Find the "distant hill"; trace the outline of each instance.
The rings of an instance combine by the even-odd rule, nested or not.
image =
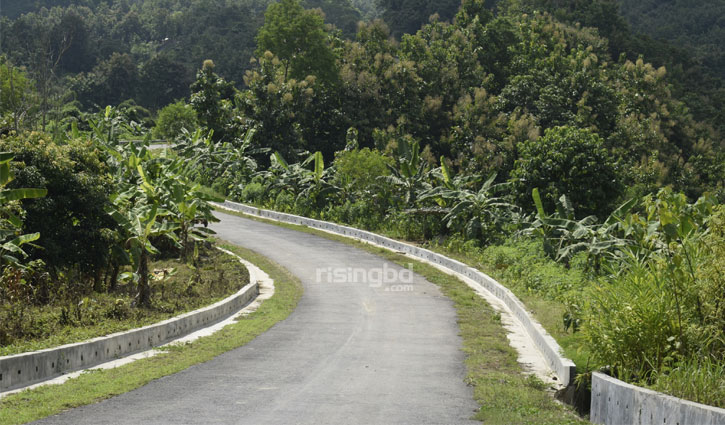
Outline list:
[[[721,0],[619,0],[621,7],[621,12],[633,31],[671,44],[685,49],[692,54],[706,66],[725,78],[725,1]]]
[[[14,19],[23,14],[36,11],[43,7],[48,8],[58,6],[65,7],[73,4],[81,6],[90,6],[97,5],[101,0],[2,0],[0,3],[0,15],[5,16],[11,19]]]

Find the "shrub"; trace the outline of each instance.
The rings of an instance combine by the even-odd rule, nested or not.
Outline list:
[[[544,251],[541,242],[535,239],[509,239],[505,244],[490,246],[482,250],[481,261],[497,271],[507,282],[511,282],[530,290],[538,292],[551,298],[563,301],[562,297],[571,290],[580,290],[582,286],[587,284],[586,278],[579,268],[569,268],[550,260]]]
[[[390,174],[388,164],[391,164],[390,159],[376,150],[372,150],[367,148],[343,151],[337,153],[333,164],[335,168],[334,184],[345,189],[349,192],[353,192],[363,197],[367,194],[374,192],[376,188],[380,186],[379,176],[385,176]]]
[[[44,261],[51,269],[77,268],[84,276],[98,278],[99,273],[106,264],[111,243],[104,229],[116,227],[104,209],[109,203],[109,195],[114,186],[109,176],[105,165],[99,158],[99,153],[91,141],[82,139],[70,140],[64,145],[55,144],[39,133],[31,133],[27,135],[10,137],[1,140],[16,155],[12,164],[16,178],[12,183],[12,187],[34,187],[47,189],[48,193],[44,198],[23,200],[23,207],[26,213],[22,229],[27,233],[39,232],[42,236],[42,249],[28,249],[31,256]]]
[[[702,240],[703,258],[697,269],[697,291],[703,318],[702,337],[706,338],[710,352],[722,362],[725,362],[725,206],[719,205],[709,221],[709,227],[710,233]]]
[[[590,300],[584,316],[583,331],[588,346],[592,353],[593,359],[597,364],[610,366],[615,374],[622,380],[636,382],[650,377],[651,373],[673,364],[682,347],[678,342],[679,334],[676,300],[667,285],[666,274],[661,264],[657,266],[640,265],[632,267],[624,274],[618,278],[604,281],[588,290],[585,298]]]
[[[179,101],[168,105],[159,111],[156,124],[153,130],[153,136],[157,139],[161,139],[169,141],[173,141],[182,133],[182,129],[192,130],[198,126],[195,110],[183,101]]]
[[[584,334],[596,361],[601,365],[609,365],[624,380],[654,382],[672,370],[692,369],[692,364],[714,361],[722,366],[725,357],[725,280],[723,276],[725,248],[725,213],[722,207],[717,208],[709,220],[709,233],[697,227],[688,208],[702,206],[701,202],[678,209],[671,202],[679,198],[660,196],[658,218],[663,224],[662,234],[668,234],[664,248],[644,258],[637,257],[634,251],[599,285],[590,289],[586,295],[591,301],[585,312]]]

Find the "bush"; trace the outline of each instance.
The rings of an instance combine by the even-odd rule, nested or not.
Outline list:
[[[110,192],[114,187],[105,165],[99,158],[99,152],[90,140],[69,140],[66,145],[57,145],[38,132],[21,136],[7,137],[2,140],[3,147],[14,152],[15,156],[12,166],[16,178],[12,183],[12,187],[34,187],[47,189],[48,193],[45,198],[24,200],[22,204],[26,214],[23,226],[24,233],[40,232],[42,249],[27,249],[33,258],[41,259],[53,270],[77,268],[84,276],[98,278],[101,270],[105,267],[111,244],[106,229],[115,228],[115,224],[104,209],[109,203]]]
[[[649,259],[643,260],[632,253],[628,259],[617,265],[611,276],[602,279],[602,283],[588,291],[586,298],[591,300],[585,312],[584,333],[595,360],[600,365],[609,365],[623,380],[650,383],[664,378],[663,386],[672,388],[674,380],[664,377],[672,370],[679,370],[679,375],[686,376],[682,371],[692,369],[692,364],[713,362],[718,364],[722,376],[725,353],[725,279],[722,272],[725,268],[725,209],[719,206],[709,220],[709,233],[702,229],[684,234],[681,229],[698,229],[689,219],[695,214],[686,208],[676,209],[671,203],[676,197],[660,197],[659,218],[664,224],[663,233],[681,235],[670,239],[663,249],[650,254]],[[705,379],[692,375],[692,381]]]
[[[701,303],[700,308],[703,316],[702,337],[708,341],[707,347],[711,353],[725,363],[725,206],[719,205],[709,221],[709,233],[702,241],[703,257],[697,269],[697,285],[698,297],[696,301]]]
[[[353,192],[361,196],[368,194],[380,186],[378,176],[385,176],[391,174],[387,165],[393,162],[381,153],[376,150],[371,150],[367,148],[343,151],[337,153],[333,164],[335,168],[334,184],[345,189],[349,192]]]
[[[603,140],[591,131],[564,126],[547,130],[544,136],[536,140],[523,142],[519,147],[520,157],[516,161],[511,177],[519,205],[529,211],[534,211],[531,196],[533,188],[539,188],[547,211],[554,210],[555,201],[565,194],[573,204],[574,210],[585,215],[594,215],[605,217],[619,199],[621,188],[616,170],[616,161],[603,146]]]
[[[551,260],[545,253],[539,240],[533,239],[509,239],[505,244],[490,246],[482,250],[481,261],[500,273],[507,282],[513,282],[529,290],[535,291],[553,299],[563,301],[562,297],[570,291],[579,289],[588,283],[585,276],[579,268],[568,268]]]
[[[154,138],[170,141],[174,140],[182,133],[182,129],[192,130],[198,126],[196,114],[193,108],[182,100],[168,105],[159,111],[156,124],[153,130],[153,134]]]
[[[584,316],[583,330],[587,344],[597,365],[609,365],[617,377],[625,381],[636,382],[650,378],[652,372],[673,364],[682,347],[678,342],[679,330],[677,315],[677,303],[673,293],[669,290],[665,272],[661,266],[653,268],[643,265],[633,267],[619,278],[605,281],[587,291],[585,298],[590,300]]]
[[[385,211],[377,203],[366,200],[359,200],[354,202],[347,200],[342,204],[329,207],[326,213],[328,219],[338,222],[369,230],[378,230],[383,222],[385,215]]]

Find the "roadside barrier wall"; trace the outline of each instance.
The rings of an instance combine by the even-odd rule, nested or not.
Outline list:
[[[88,368],[138,352],[141,352],[166,343],[218,322],[234,314],[255,298],[259,294],[258,282],[251,282],[235,294],[210,306],[197,310],[148,326],[49,349],[0,357],[0,392],[20,388],[60,376],[67,373]]]
[[[233,202],[227,201],[222,204],[215,204],[220,207],[241,212],[250,215],[282,222],[306,226],[369,242],[425,260],[432,262],[449,270],[467,277],[474,281],[503,301],[526,329],[529,335],[562,385],[567,386],[572,383],[575,376],[575,365],[571,360],[562,356],[560,346],[544,329],[538,322],[531,317],[520,300],[509,290],[485,274],[465,264],[429,250],[421,248],[392,239],[370,232],[319,220],[262,209]]]
[[[592,378],[592,394],[590,416],[591,422],[596,424],[617,425],[623,424],[642,425],[658,425],[662,424],[681,425],[720,425],[725,424],[725,409],[700,404],[666,395],[655,391],[629,384],[609,376],[594,372]]]

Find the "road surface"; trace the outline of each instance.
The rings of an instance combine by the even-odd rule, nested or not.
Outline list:
[[[243,347],[226,353],[208,362],[153,382],[141,388],[96,404],[71,410],[38,422],[50,424],[251,424],[467,424],[477,408],[471,388],[465,385],[464,354],[452,302],[443,296],[435,285],[401,267],[349,245],[301,232],[220,213],[221,222],[212,226],[221,238],[258,252],[280,264],[302,280],[305,292],[297,308],[290,317]]]

